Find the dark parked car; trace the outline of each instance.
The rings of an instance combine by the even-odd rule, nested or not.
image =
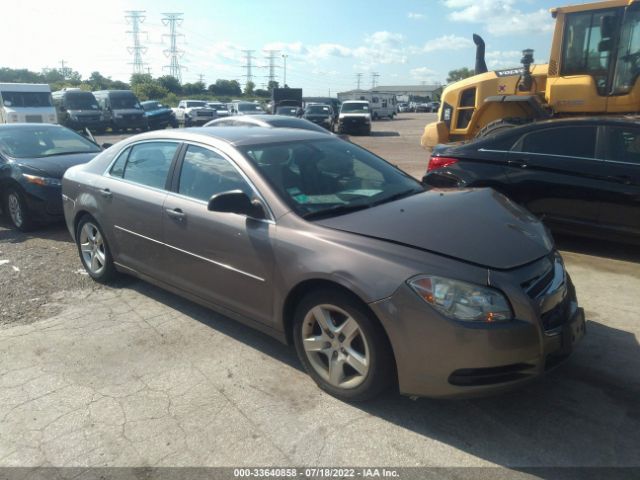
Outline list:
[[[328,134],[327,130],[305,119],[295,118],[283,115],[276,115],[262,114],[260,115],[249,115],[235,116],[227,118],[216,119],[211,121],[204,125],[206,127],[216,126],[217,127],[240,126],[252,126],[272,128],[294,128],[314,131]]]
[[[502,391],[536,377],[568,355],[584,332],[584,316],[576,301],[574,288],[544,226],[535,217],[491,189],[426,193],[418,182],[379,157],[335,136],[297,129],[235,128],[174,130],[141,134],[118,143],[88,164],[69,169],[63,180],[65,218],[86,271],[95,281],[109,281],[118,270],[138,276],[209,307],[286,342],[292,342],[309,375],[326,391],[345,400],[367,400],[395,383],[404,394],[447,397]]]
[[[319,125],[331,131],[334,131],[334,114],[330,105],[308,105],[304,111],[303,118]]]
[[[158,129],[164,129],[170,126],[173,128],[178,128],[178,123],[173,110],[157,101],[149,100],[141,103],[148,121],[149,129],[153,130]]]
[[[295,117],[300,117],[302,114],[302,110],[300,107],[296,106],[280,106],[276,108],[275,114],[277,115],[281,115]]]
[[[10,221],[17,228],[24,231],[32,229],[37,223],[48,223],[62,220],[61,178],[68,167],[87,162],[97,155],[101,150],[97,145],[67,128],[58,125],[32,124],[14,124],[0,125],[0,196],[3,210]]]
[[[545,121],[514,128],[461,145],[436,147],[423,180],[429,185],[437,187],[492,187],[528,209],[555,230],[567,233],[635,243],[640,243],[640,124],[621,118],[600,118],[591,118]]]

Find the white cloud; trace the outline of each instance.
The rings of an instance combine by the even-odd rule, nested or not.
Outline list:
[[[425,18],[425,15],[421,13],[409,12],[407,16],[409,19],[418,20]]]
[[[422,82],[431,83],[431,84],[440,82],[440,77],[437,72],[427,67],[420,67],[409,70],[410,75],[413,80]]]
[[[520,60],[522,56],[521,51],[513,50],[508,51],[488,51],[485,56],[487,65],[490,69],[513,68],[521,67]]]
[[[445,35],[426,42],[423,48],[423,52],[430,52],[444,50],[458,50],[466,48],[473,47],[474,43],[469,39],[464,37],[453,35]]]
[[[454,21],[483,24],[489,33],[495,35],[530,34],[536,34],[553,30],[553,21],[550,14],[544,8],[529,12],[523,12],[517,5],[523,4],[514,0],[444,0],[444,5],[454,11],[449,14],[449,18]]]

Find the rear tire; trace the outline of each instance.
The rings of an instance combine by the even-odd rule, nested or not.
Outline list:
[[[19,187],[9,187],[5,193],[4,202],[4,210],[9,220],[14,227],[19,230],[25,232],[32,230],[35,226],[32,217],[25,200],[24,195]]]
[[[395,364],[390,345],[384,331],[373,315],[359,299],[342,290],[331,288],[323,288],[312,292],[302,298],[295,311],[293,334],[296,350],[301,361],[308,373],[322,390],[344,401],[364,401],[374,398],[392,385],[395,379]]]
[[[489,123],[480,130],[476,136],[477,138],[491,136],[510,129],[523,124],[529,123],[533,120],[517,117],[511,117],[509,118],[500,119]]]
[[[76,243],[82,264],[85,269],[91,278],[100,283],[108,283],[115,278],[117,274],[106,238],[102,230],[95,219],[89,215],[85,215],[79,220],[76,230]]]

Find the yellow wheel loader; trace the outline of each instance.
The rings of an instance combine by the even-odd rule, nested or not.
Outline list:
[[[478,35],[473,36],[477,47],[475,75],[447,86],[443,92],[437,121],[426,126],[421,141],[423,147],[432,147],[438,144],[470,139],[491,134],[516,125],[538,120],[575,115],[615,115],[640,113],[640,84],[637,80],[640,73],[640,0],[612,0],[551,9],[551,16],[556,19],[549,64],[534,65],[533,50],[523,50],[522,67],[506,70],[488,71],[484,59],[484,43]]]

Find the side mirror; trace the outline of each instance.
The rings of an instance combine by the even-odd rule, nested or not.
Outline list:
[[[257,201],[252,202],[250,198],[245,193],[240,190],[234,190],[223,192],[216,195],[212,196],[208,203],[208,210],[218,212],[233,213],[257,219],[262,219],[266,218],[265,212],[261,203]]]

